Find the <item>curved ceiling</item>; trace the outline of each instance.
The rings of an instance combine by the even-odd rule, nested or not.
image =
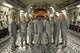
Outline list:
[[[45,2],[58,4],[62,3],[68,0],[19,0],[23,3],[26,4],[30,4],[38,2]]]
[[[67,1],[68,0],[18,0],[21,2],[26,5],[28,5],[28,9],[29,8],[32,6],[34,8],[38,7],[39,8],[44,8],[48,9],[48,7],[53,6],[55,8],[57,8],[57,4],[58,5]]]
[[[30,7],[34,7],[31,9],[41,8],[48,9],[49,11],[50,7],[53,7],[57,10],[59,10],[66,7],[67,6],[68,6],[76,2],[80,1],[80,0],[5,0],[8,1],[10,3],[12,3],[13,5],[13,3],[19,6],[23,9],[27,11]],[[11,1],[12,2],[10,2],[10,1]]]

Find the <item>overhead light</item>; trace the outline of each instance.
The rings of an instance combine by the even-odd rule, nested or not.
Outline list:
[[[60,12],[65,12],[67,10],[63,10]]]
[[[13,8],[13,6],[5,2],[1,4],[4,4],[2,5],[9,7],[9,8]]]
[[[25,12],[22,10],[20,10],[20,12]]]
[[[80,8],[80,5],[75,6],[78,8]]]

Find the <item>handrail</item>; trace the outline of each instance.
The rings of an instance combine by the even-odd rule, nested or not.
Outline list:
[[[11,43],[10,42],[4,46],[0,49],[0,52],[7,46]]]
[[[0,44],[6,40],[12,36],[10,36],[6,38],[0,42]]]

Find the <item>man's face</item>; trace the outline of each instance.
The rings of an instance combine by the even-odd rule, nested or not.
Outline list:
[[[65,20],[65,17],[62,13],[61,18],[61,20]]]
[[[23,16],[22,21],[25,22],[26,20],[25,16],[24,18]]]
[[[55,21],[58,17],[56,16],[54,16]]]
[[[61,12],[59,16],[61,20],[64,20],[65,19],[65,15],[62,13]]]

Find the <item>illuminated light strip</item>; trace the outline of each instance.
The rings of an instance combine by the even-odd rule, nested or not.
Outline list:
[[[80,8],[80,5],[75,6],[79,8]]]
[[[22,10],[20,10],[20,12],[25,12]]]
[[[13,8],[13,6],[5,2],[1,4],[4,4],[2,5],[9,7],[9,8]]]

